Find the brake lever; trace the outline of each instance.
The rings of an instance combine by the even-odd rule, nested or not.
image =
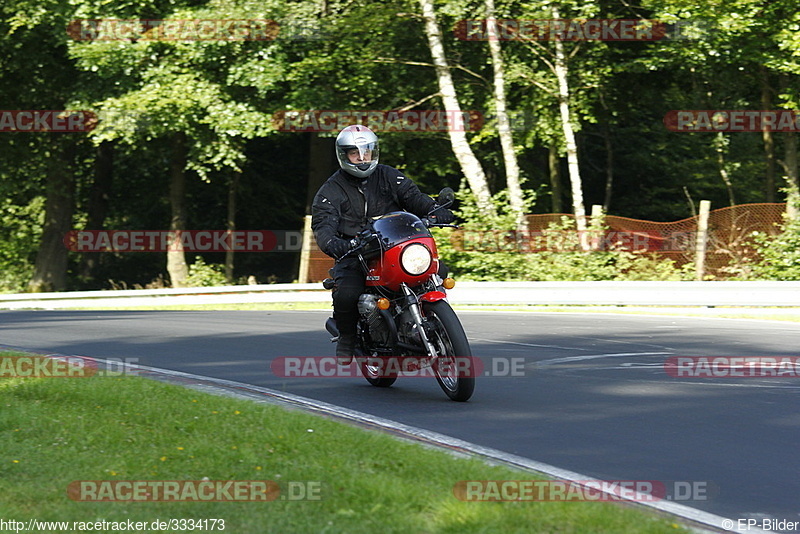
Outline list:
[[[440,228],[448,227],[453,228],[460,228],[460,226],[454,224],[448,223],[438,223],[434,220],[427,216],[421,219],[427,228],[435,227]]]
[[[343,255],[340,259],[348,257],[352,255],[356,252],[364,247],[369,239],[372,235],[372,232],[368,229],[364,229],[358,234],[349,240],[350,248],[347,253]]]

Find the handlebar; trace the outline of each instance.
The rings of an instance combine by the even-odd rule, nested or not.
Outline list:
[[[368,228],[366,228],[349,240],[350,247],[347,252],[335,261],[339,261],[352,256],[366,245],[368,241],[376,235],[373,231]],[[461,228],[457,225],[448,223],[438,223],[435,221],[435,217],[427,216],[419,218],[427,228]]]
[[[422,220],[426,227],[431,228],[431,227],[442,228],[448,227],[453,228],[460,228],[457,224],[443,223],[437,223],[429,217],[424,217],[420,220]]]

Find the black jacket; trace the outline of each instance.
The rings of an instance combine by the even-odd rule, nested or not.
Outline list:
[[[338,169],[320,188],[314,198],[312,205],[312,227],[316,241],[321,250],[330,256],[328,245],[334,237],[351,238],[365,227],[369,218],[380,216],[391,212],[404,210],[421,217],[427,215],[433,208],[436,202],[430,197],[422,193],[416,185],[399,171],[389,166],[379,164],[371,175],[363,180],[354,177]]]

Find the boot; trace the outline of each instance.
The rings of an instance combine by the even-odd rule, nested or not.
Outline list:
[[[351,363],[355,350],[356,335],[352,334],[340,334],[340,336],[337,345],[336,352],[337,360],[339,365],[348,365]]]

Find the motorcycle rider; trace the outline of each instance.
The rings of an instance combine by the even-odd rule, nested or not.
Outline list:
[[[335,285],[333,296],[334,316],[339,332],[336,356],[340,365],[349,365],[354,355],[358,317],[357,303],[360,295],[364,292],[366,276],[357,257],[342,258],[350,249],[350,242],[367,224],[368,220],[391,212],[404,210],[421,217],[426,216],[436,207],[436,202],[429,196],[421,192],[416,185],[395,168],[379,163],[379,142],[374,132],[362,125],[352,125],[341,130],[336,139],[335,150],[340,169],[328,178],[315,195],[312,205],[312,227],[317,244],[323,252],[337,260],[333,270]],[[432,214],[437,223],[447,224],[454,220],[453,212],[439,206]]]

